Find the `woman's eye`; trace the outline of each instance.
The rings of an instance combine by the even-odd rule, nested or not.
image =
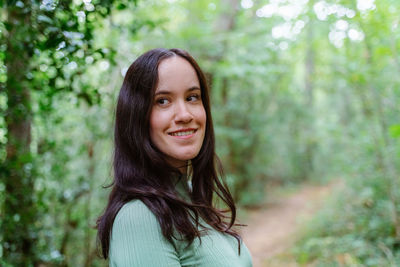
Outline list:
[[[191,102],[196,101],[200,99],[200,95],[196,94],[192,94],[194,95],[190,95],[187,99],[187,101],[193,101]]]
[[[165,98],[160,98],[156,100],[156,103],[160,105],[166,105],[170,102]]]

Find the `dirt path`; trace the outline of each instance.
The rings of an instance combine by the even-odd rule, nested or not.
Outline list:
[[[245,242],[252,254],[254,267],[269,266],[282,266],[282,263],[273,264],[273,258],[291,248],[295,242],[296,234],[299,229],[301,221],[308,218],[320,208],[322,200],[332,191],[336,184],[323,185],[325,186],[309,185],[304,185],[299,190],[289,195],[273,197],[263,208],[251,211],[247,223],[248,227],[246,227],[242,234]],[[296,266],[296,264],[287,262],[284,266]]]

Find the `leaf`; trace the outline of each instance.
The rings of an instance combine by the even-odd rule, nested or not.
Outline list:
[[[391,127],[390,125],[389,131],[390,135],[395,138],[399,138],[400,136],[400,125],[392,125]]]
[[[52,19],[47,16],[43,15],[38,15],[37,20],[40,22],[45,22],[49,24],[52,24],[53,23]]]

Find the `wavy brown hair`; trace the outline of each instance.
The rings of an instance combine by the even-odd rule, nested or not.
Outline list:
[[[184,239],[190,243],[196,238],[202,237],[198,226],[211,227],[216,230],[234,236],[237,240],[240,253],[240,236],[231,228],[235,224],[236,214],[236,208],[232,197],[225,182],[219,178],[223,176],[221,165],[215,153],[215,139],[210,107],[209,92],[205,76],[196,62],[186,51],[179,49],[153,49],[140,56],[128,69],[119,94],[116,112],[114,139],[114,157],[113,161],[114,179],[111,185],[112,188],[105,211],[97,220],[98,240],[101,250],[102,257],[108,258],[111,234],[114,220],[118,212],[124,204],[134,199],[139,199],[154,213],[157,218],[164,236],[173,244],[173,239]],[[188,61],[196,71],[201,86],[201,97],[207,118],[204,141],[198,155],[191,160],[192,174],[192,191],[189,195],[192,201],[188,202],[179,197],[175,188],[176,177],[180,174],[179,170],[169,165],[166,161],[164,156],[150,140],[150,117],[155,91],[158,81],[158,67],[161,61],[174,56],[178,56]],[[223,211],[215,207],[215,195],[225,203],[228,209]],[[200,218],[204,220],[207,225],[201,225]],[[176,231],[180,238],[173,235]]]

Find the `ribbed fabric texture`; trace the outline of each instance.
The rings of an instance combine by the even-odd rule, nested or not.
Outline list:
[[[124,205],[117,215],[113,225],[110,247],[109,263],[111,267],[176,267],[182,266],[215,267],[252,267],[251,255],[243,242],[241,244],[241,253],[239,257],[238,253],[238,244],[236,239],[229,235],[218,232],[212,229],[207,231],[207,235],[201,236],[201,244],[197,237],[189,247],[185,241],[175,241],[176,248],[162,235],[161,228],[154,214],[139,200],[133,200]]]

